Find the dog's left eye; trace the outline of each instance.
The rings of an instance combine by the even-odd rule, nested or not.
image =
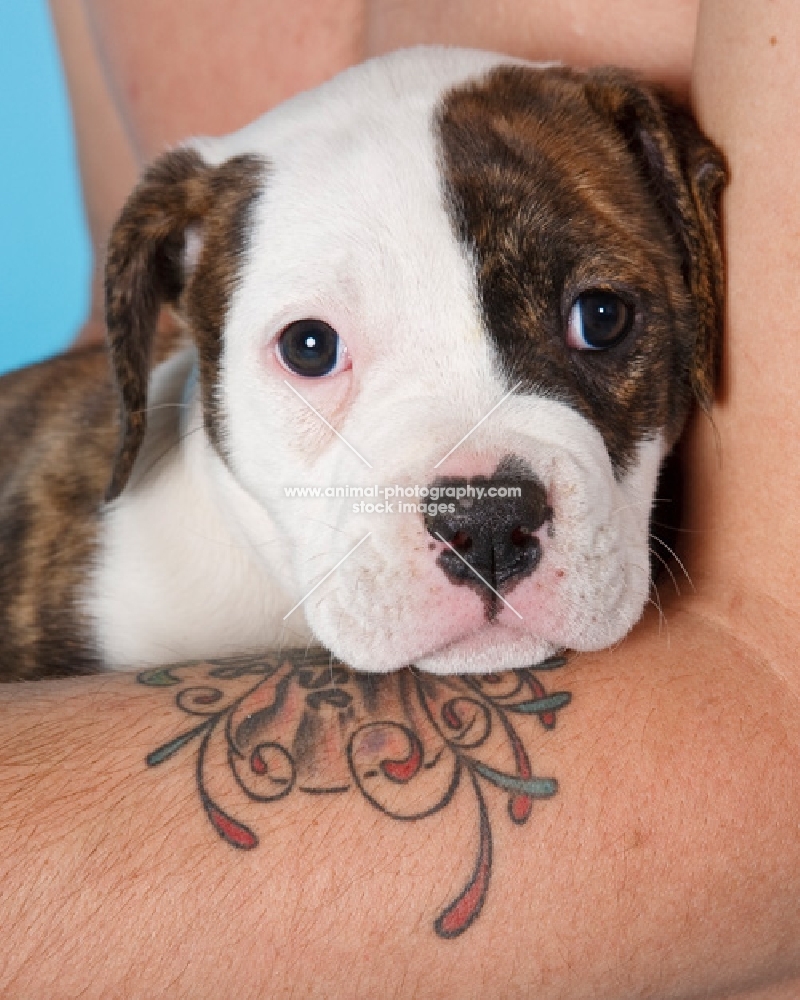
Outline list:
[[[628,333],[633,325],[634,311],[618,294],[602,289],[594,289],[583,293],[576,299],[570,311],[567,328],[567,342],[570,347],[579,350],[602,350],[613,346],[621,341]]]
[[[347,352],[345,346],[334,329],[321,320],[307,319],[293,323],[284,330],[277,342],[276,351],[281,363],[293,373],[305,377],[317,378],[329,375],[341,368]]]

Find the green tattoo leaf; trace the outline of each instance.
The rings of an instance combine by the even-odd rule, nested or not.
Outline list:
[[[168,742],[150,753],[146,758],[146,764],[151,767],[160,764],[171,757],[190,741],[207,729],[212,725],[215,720],[211,719]]]
[[[523,714],[535,714],[558,710],[566,706],[571,700],[571,694],[568,692],[558,692],[546,697],[523,702],[509,706],[510,710],[516,712]]]
[[[522,794],[537,798],[547,798],[553,796],[558,791],[558,784],[556,780],[551,778],[522,778],[500,772],[477,761],[473,761],[472,766],[478,774],[502,789],[517,794]]]
[[[137,680],[144,685],[161,687],[174,685],[180,683],[180,679],[172,674],[168,668],[154,668],[143,671],[137,675]]]

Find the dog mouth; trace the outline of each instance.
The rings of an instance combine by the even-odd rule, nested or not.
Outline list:
[[[530,634],[523,629],[496,620],[492,620],[469,632],[428,651],[423,655],[415,658],[414,665],[423,670],[435,672],[484,672],[503,669],[514,669],[537,662],[559,648],[555,644]]]

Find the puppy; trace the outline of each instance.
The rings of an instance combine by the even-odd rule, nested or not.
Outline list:
[[[640,617],[649,589],[648,528],[658,469],[679,435],[693,400],[709,408],[719,343],[724,278],[716,212],[726,173],[722,158],[684,112],[617,70],[578,72],[475,51],[423,47],[372,60],[279,107],[233,136],[191,141],[157,159],[131,196],[111,235],[106,268],[110,374],[104,350],[77,351],[0,380],[0,674],[7,679],[125,668],[316,640],[361,671],[388,671],[409,663],[439,673],[499,670],[533,663],[560,648],[594,650],[619,641]],[[164,304],[181,318],[182,335],[170,341],[154,334]]]

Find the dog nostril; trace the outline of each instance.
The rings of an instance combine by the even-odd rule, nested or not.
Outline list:
[[[514,527],[511,533],[511,540],[514,545],[520,547],[527,547],[533,539],[534,536],[520,525],[519,526]]]
[[[465,551],[471,548],[473,543],[472,537],[466,532],[462,530],[458,530],[451,540],[451,545],[456,549],[463,551]]]

